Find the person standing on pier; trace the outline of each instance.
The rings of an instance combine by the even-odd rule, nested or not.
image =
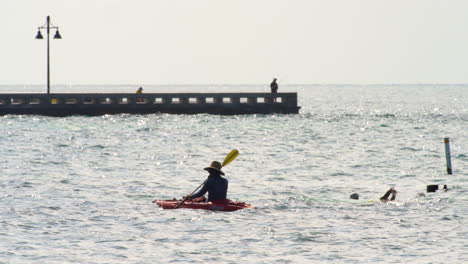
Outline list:
[[[138,97],[136,99],[137,104],[138,103],[142,103],[144,102],[144,98]],[[141,94],[143,93],[143,89],[144,88],[140,87],[139,88],[136,92],[136,94]]]
[[[270,85],[271,91],[271,93],[277,93],[278,89],[277,79],[275,78],[274,78]]]

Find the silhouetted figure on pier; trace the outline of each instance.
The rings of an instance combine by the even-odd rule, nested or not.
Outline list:
[[[144,102],[144,98],[138,97],[136,99],[137,104],[138,103],[142,103]],[[140,87],[139,88],[136,92],[136,94],[141,94],[143,93],[143,89],[144,88]]]
[[[278,80],[275,78],[274,78],[270,85],[271,91],[271,93],[277,93],[278,91],[278,85],[276,81]]]

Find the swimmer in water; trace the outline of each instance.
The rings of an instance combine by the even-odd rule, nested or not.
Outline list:
[[[386,203],[384,202],[393,201],[397,198],[396,197],[397,191],[392,187],[380,198],[380,201]],[[358,193],[352,193],[349,198],[355,200],[359,200],[360,197]],[[391,198],[390,196],[391,194]]]
[[[388,200],[393,201],[396,199],[396,194],[397,192],[393,187],[389,189],[380,199],[380,201],[384,203],[390,201]],[[391,196],[389,200],[389,197],[391,195],[393,196]]]

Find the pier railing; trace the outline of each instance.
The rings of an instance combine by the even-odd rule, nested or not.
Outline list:
[[[138,114],[153,113],[195,114],[200,113],[225,114],[286,113],[298,113],[297,98],[297,93],[177,93],[146,93],[142,94],[128,93],[78,93],[42,94],[19,94],[0,94],[0,114],[32,114],[61,116],[78,114],[93,115],[124,113],[134,113]]]

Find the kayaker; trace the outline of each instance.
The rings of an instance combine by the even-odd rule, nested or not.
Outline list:
[[[199,191],[194,194],[185,196],[184,198],[192,200],[202,201],[205,199],[199,199],[202,197],[208,192],[208,202],[212,202],[214,201],[226,199],[227,195],[228,184],[228,180],[222,177],[221,175],[226,175],[221,170],[222,166],[220,162],[216,161],[212,161],[209,167],[203,168],[209,172],[209,175],[202,187]]]
[[[389,189],[380,199],[381,202],[388,202],[390,199],[390,201],[394,201],[396,198],[396,194],[397,192],[393,187]],[[391,195],[393,196],[391,196],[389,200],[389,197]]]

